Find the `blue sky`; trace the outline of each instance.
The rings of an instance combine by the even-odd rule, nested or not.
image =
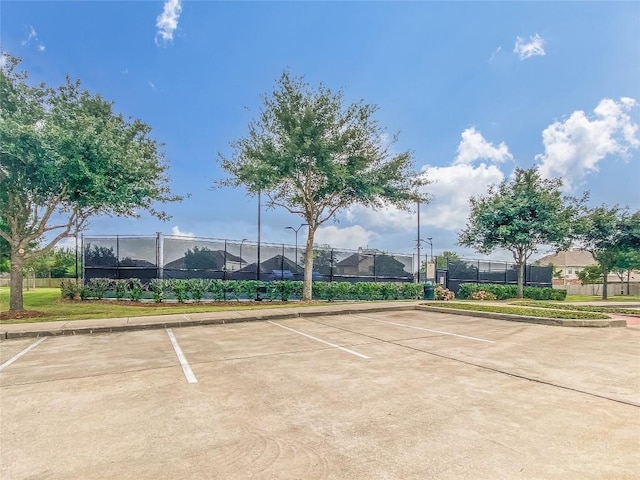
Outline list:
[[[627,205],[634,210],[640,209],[640,2],[266,2],[225,1],[45,2],[3,0],[1,7],[1,50],[20,56],[31,80],[59,86],[67,74],[82,81],[84,87],[114,102],[116,110],[152,125],[154,138],[164,143],[173,192],[192,195],[181,203],[165,205],[173,220],[165,223],[144,214],[140,219],[95,218],[85,235],[174,233],[232,240],[257,239],[257,203],[242,189],[211,189],[215,180],[225,177],[216,161],[218,152],[230,154],[230,142],[246,135],[248,122],[259,114],[262,94],[271,92],[285,68],[315,85],[321,82],[333,89],[343,89],[347,102],[362,100],[379,106],[376,117],[390,134],[400,134],[395,149],[413,151],[416,167],[435,181],[426,188],[434,202],[421,206],[421,237],[433,237],[434,255],[449,249],[475,259],[480,255],[456,246],[457,234],[467,220],[469,196],[486,192],[488,185],[509,177],[515,168],[538,165],[547,177],[562,177],[569,194],[591,191],[591,204]],[[352,249],[367,247],[408,254],[415,250],[416,214],[391,209],[374,212],[355,206],[319,230],[315,241]],[[295,235],[286,226],[298,226],[303,220],[279,209],[262,214],[262,241],[293,244]],[[508,258],[498,251],[492,258]]]

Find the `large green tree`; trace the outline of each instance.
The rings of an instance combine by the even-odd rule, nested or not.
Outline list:
[[[470,198],[471,211],[467,225],[459,234],[459,244],[471,248],[487,255],[499,247],[511,252],[517,266],[518,278],[518,297],[523,298],[524,269],[526,261],[542,244],[561,249],[569,246],[574,233],[574,226],[582,201],[561,195],[562,180],[558,179],[543,179],[536,168],[522,169],[517,168],[511,179],[506,179],[498,186],[490,186],[486,195]]]
[[[603,205],[586,210],[580,219],[580,234],[578,238],[584,249],[591,252],[603,272],[603,283],[602,296],[604,300],[608,299],[608,275],[616,265],[623,253],[631,249],[638,250],[638,241],[640,237],[640,212],[635,212],[632,216],[624,209],[618,206],[610,207]]]
[[[81,88],[79,81],[68,80],[57,88],[29,84],[27,73],[18,70],[19,60],[7,54],[0,72],[0,216],[7,229],[0,229],[0,235],[9,243],[11,277],[10,310],[23,310],[22,282],[25,260],[49,251],[62,239],[73,235],[85,226],[88,218],[101,214],[136,217],[141,209],[161,218],[166,218],[164,212],[154,209],[154,203],[180,199],[170,193],[161,146],[150,135],[151,128],[139,120],[126,118],[114,112],[112,103]],[[28,248],[35,241],[39,248]]]
[[[419,193],[418,187],[428,182],[414,171],[410,152],[397,153],[389,148],[396,141],[385,142],[384,131],[374,118],[377,107],[361,102],[345,105],[342,91],[334,92],[322,85],[313,90],[302,78],[292,78],[286,71],[280,78],[273,93],[263,96],[263,104],[259,117],[250,123],[247,136],[232,143],[234,153],[230,156],[219,155],[222,168],[229,174],[229,178],[219,183],[224,186],[245,186],[250,195],[264,194],[268,199],[268,206],[279,206],[301,217],[308,226],[308,236],[306,242],[303,299],[311,299],[312,291],[313,252],[314,235],[320,226],[335,216],[338,211],[356,204],[376,208],[393,205],[405,209],[419,201],[426,202],[427,198]]]

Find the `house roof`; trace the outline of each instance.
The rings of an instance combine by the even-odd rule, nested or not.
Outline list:
[[[561,267],[566,266],[579,267],[583,267],[597,264],[591,253],[585,250],[576,249],[565,251],[561,251],[554,254],[545,256],[536,261],[543,265],[553,264],[554,266]]]

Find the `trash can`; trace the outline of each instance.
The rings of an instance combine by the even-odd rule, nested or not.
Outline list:
[[[428,281],[423,284],[424,293],[423,294],[423,299],[428,300],[434,300],[435,298],[435,287],[431,281]]]

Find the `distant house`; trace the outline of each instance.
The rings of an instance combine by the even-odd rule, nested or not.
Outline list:
[[[196,247],[192,250],[188,250],[184,256],[164,265],[164,268],[168,270],[200,270],[235,271],[247,264],[239,257],[223,250],[210,250],[206,248],[200,249]]]
[[[390,255],[376,249],[359,249],[359,251],[336,263],[334,269],[334,275],[339,276],[365,276],[412,277],[412,274],[405,270],[405,265]]]
[[[554,254],[545,256],[535,262],[541,265],[553,265],[554,269],[554,284],[579,284],[578,273],[588,266],[597,264],[591,253],[585,250],[579,249],[573,249],[565,251],[561,251]]]
[[[286,271],[303,273],[304,269],[296,264],[294,261],[281,255],[277,255],[261,262],[260,267],[260,273],[271,273],[275,270],[280,271]],[[251,273],[255,273],[257,269],[256,266],[256,262],[246,265],[241,270],[241,272]]]

